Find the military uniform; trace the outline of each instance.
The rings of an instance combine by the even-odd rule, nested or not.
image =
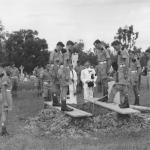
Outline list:
[[[63,63],[63,56],[62,52],[55,49],[52,53],[51,51],[49,62],[51,64],[58,64],[59,63],[59,65]],[[58,61],[59,59],[59,62]]]
[[[114,101],[114,98],[117,92],[120,92],[120,107],[122,108],[129,107],[128,104],[128,95],[129,85],[128,78],[129,74],[128,70],[129,64],[129,55],[126,49],[124,50],[119,51],[118,58],[118,70],[116,79],[117,79],[116,83],[114,84],[112,88],[109,96],[109,100],[107,101],[112,102]]]
[[[138,105],[139,105],[139,90],[138,85],[139,79],[139,75],[141,72],[141,66],[139,60],[138,61],[137,57],[133,56],[135,57],[131,58],[130,62],[129,75],[129,80],[133,89],[133,90],[135,97],[135,103],[133,104]]]
[[[87,100],[93,97],[93,89],[96,85],[95,84],[96,79],[97,79],[96,75],[95,70],[89,67],[90,68],[86,68],[81,71],[81,80],[83,84],[84,94],[84,100]]]
[[[107,77],[107,74],[109,70],[109,64],[108,60],[110,59],[110,55],[108,51],[106,49],[100,50],[96,49],[95,51],[97,56],[98,65],[96,67],[97,81],[96,80],[97,84],[98,90],[100,89],[100,85],[102,85],[103,95],[107,95],[107,91],[103,85],[105,84],[104,82],[106,81],[103,79]]]
[[[77,93],[81,93],[82,91],[82,87],[81,74],[82,69],[80,65],[77,65],[75,68],[75,70],[77,74]]]
[[[60,84],[61,94],[61,110],[64,111],[72,111],[72,109],[69,109],[66,104],[67,94],[69,86],[70,78],[70,69],[68,65],[65,65],[61,67],[58,71],[58,76]]]

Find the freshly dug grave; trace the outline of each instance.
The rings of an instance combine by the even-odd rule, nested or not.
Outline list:
[[[117,117],[116,113],[108,111],[108,110],[98,106],[94,110],[94,116],[89,118],[72,118],[68,116],[56,109],[52,107],[50,107],[47,109],[43,110],[39,113],[37,117],[33,118],[31,118],[26,122],[29,129],[35,132],[36,132],[35,128],[38,129],[43,132],[41,133],[48,134],[58,136],[89,136],[97,136],[97,134],[107,135],[105,134],[114,135],[127,134],[132,132],[133,133],[141,131],[143,129],[148,129],[150,126],[150,114],[138,115],[132,115],[129,117],[123,118]],[[85,105],[76,106],[79,108],[86,111],[91,112],[93,111],[93,106],[89,104],[83,104]]]

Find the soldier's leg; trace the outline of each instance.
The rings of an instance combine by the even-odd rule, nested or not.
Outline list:
[[[88,99],[88,94],[89,92],[87,84],[86,83],[83,85],[83,89],[84,91],[83,92],[84,96],[84,100]]]
[[[112,87],[111,91],[109,95],[108,102],[112,103],[114,100],[114,98],[116,94],[119,90],[119,85],[118,84],[114,84]]]
[[[135,100],[134,105],[139,105],[139,95],[138,84],[134,85],[133,86],[133,93],[134,91]]]
[[[66,101],[67,96],[68,86],[62,86],[61,89],[61,111],[70,111],[74,110],[72,109],[68,107],[67,108]]]
[[[119,107],[122,108],[129,108],[129,98],[128,94],[129,90],[128,92],[128,86],[126,85],[122,85],[122,87],[120,89],[120,102]]]

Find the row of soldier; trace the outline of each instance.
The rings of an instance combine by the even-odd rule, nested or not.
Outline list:
[[[127,51],[127,49],[123,48],[119,41],[113,41],[112,45],[117,53],[117,62],[115,65],[111,63],[111,59],[109,51],[108,52],[107,48],[105,44],[99,40],[94,41],[95,50],[95,54],[97,57],[97,62],[98,64],[95,68],[91,66],[89,61],[85,62],[85,66],[81,68],[78,60],[76,68],[74,67],[72,59],[73,51],[72,53],[72,48],[74,44],[71,40],[66,43],[66,47],[64,50],[64,45],[62,42],[58,42],[55,50],[51,54],[49,63],[44,71],[42,71],[41,75],[43,86],[43,96],[46,101],[53,101],[53,106],[61,106],[61,111],[71,111],[71,109],[67,107],[66,103],[77,103],[76,96],[77,92],[76,89],[80,90],[82,85],[83,89],[84,100],[88,100],[89,98],[93,97],[93,92],[96,86],[99,92],[100,92],[98,87],[101,85],[102,87],[103,98],[100,100],[107,102],[113,102],[117,92],[121,93],[120,94],[120,107],[125,108],[129,107],[129,88],[131,85],[134,93],[135,101],[135,105],[139,105],[139,79],[141,72],[141,68],[138,54],[133,51]],[[115,81],[110,91],[109,90],[108,83],[111,81]],[[70,100],[66,99],[68,94],[70,94]]]

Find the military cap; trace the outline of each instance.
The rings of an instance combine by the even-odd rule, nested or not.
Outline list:
[[[95,40],[93,44],[95,45],[96,44],[100,44],[102,42],[98,39],[96,40]]]
[[[58,46],[64,47],[65,46],[62,42],[58,42],[57,45]]]
[[[117,40],[113,41],[111,44],[112,46],[121,45],[121,42]]]
[[[73,46],[74,44],[74,42],[73,42],[69,40],[70,41],[67,41],[66,45],[70,45]]]

